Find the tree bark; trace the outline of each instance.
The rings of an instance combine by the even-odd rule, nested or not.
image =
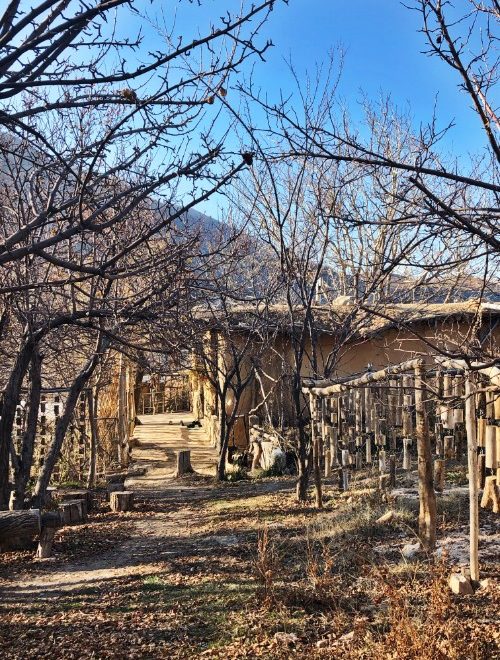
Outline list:
[[[90,453],[89,468],[87,480],[87,488],[91,488],[94,486],[97,460],[97,454],[99,443],[99,433],[97,420],[98,400],[98,390],[95,388],[95,393],[91,390],[88,394],[88,405],[90,425]]]
[[[423,544],[427,550],[434,550],[436,537],[436,499],[433,481],[433,470],[430,440],[423,396],[425,387],[424,370],[423,365],[418,365],[415,369],[415,395],[416,429],[418,460],[419,494],[420,507],[419,514],[419,535]]]
[[[29,406],[26,430],[23,436],[21,452],[15,471],[14,479],[15,483],[15,494],[14,509],[22,509],[24,506],[24,500],[26,488],[30,477],[33,460],[34,450],[41,394],[41,357],[37,347],[35,347],[32,356],[30,373],[31,387],[29,402]]]
[[[33,506],[42,507],[44,502],[46,490],[49,484],[52,473],[59,456],[67,429],[70,423],[77,403],[80,395],[84,387],[91,377],[100,359],[102,351],[104,350],[103,342],[100,337],[98,344],[98,348],[94,354],[88,361],[84,368],[77,377],[70,388],[63,414],[59,419],[55,431],[54,436],[45,457],[44,463],[38,477],[34,492],[33,502]]]
[[[0,509],[7,509],[10,495],[9,478],[9,459],[13,428],[15,417],[16,407],[18,403],[23,380],[29,366],[34,349],[36,344],[34,340],[30,338],[24,344],[18,355],[5,389],[3,398],[2,413],[0,419]]]

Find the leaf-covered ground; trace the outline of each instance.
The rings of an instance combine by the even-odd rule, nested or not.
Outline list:
[[[347,497],[332,484],[326,487],[326,504],[323,513],[295,503],[290,479],[267,479],[213,487],[207,478],[173,483],[166,491],[144,493],[133,513],[111,514],[103,503],[87,524],[61,530],[56,540],[55,559],[36,563],[31,552],[1,555],[0,656],[6,658],[337,658],[499,658],[500,565],[498,556],[486,555],[481,574],[487,581],[472,597],[455,597],[446,585],[455,560],[446,554],[436,563],[423,556],[409,563],[401,557],[401,546],[414,540],[416,505],[411,497],[400,496],[396,501],[385,502],[364,483],[355,484]],[[467,499],[460,493],[443,501],[439,509],[439,537],[462,531],[467,519]],[[483,525],[492,537],[499,532],[499,517],[482,511]],[[378,525],[376,519],[390,508],[395,514],[390,524]]]

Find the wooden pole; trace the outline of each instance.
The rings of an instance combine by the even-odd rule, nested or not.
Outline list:
[[[389,484],[391,488],[395,488],[396,486],[396,457],[393,453],[389,457]]]
[[[477,446],[476,423],[475,398],[475,386],[470,373],[467,373],[465,383],[465,418],[467,437],[468,470],[469,474],[469,512],[470,516],[469,520],[470,534],[470,564],[471,580],[475,581],[479,581],[479,561],[478,554],[479,532],[479,511],[477,477]]]
[[[350,462],[350,455],[348,449],[342,449],[342,486],[344,491],[348,490],[349,482],[349,472],[348,470]]]
[[[443,492],[444,488],[444,473],[445,461],[442,459],[435,459],[434,464],[434,478],[435,490],[438,492]]]
[[[403,469],[407,471],[411,470],[411,455],[410,450],[412,443],[412,438],[403,438]]]
[[[416,424],[416,433],[418,460],[419,496],[420,507],[419,514],[419,535],[426,550],[434,550],[436,538],[436,501],[433,480],[433,471],[430,440],[424,402],[425,382],[423,363],[420,361],[415,368],[415,402]]]

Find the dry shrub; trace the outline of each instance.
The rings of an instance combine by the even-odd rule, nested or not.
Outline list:
[[[401,660],[453,660],[467,657],[460,648],[460,629],[455,620],[453,603],[447,581],[447,569],[444,563],[429,565],[429,578],[422,583],[415,577],[409,581],[405,580],[399,585],[383,569],[378,571],[381,594],[388,602],[388,631],[376,645],[378,653],[383,657],[394,658]]]
[[[257,547],[257,555],[254,566],[257,577],[262,589],[262,595],[264,603],[268,605],[274,601],[275,591],[275,584],[279,569],[280,563],[278,553],[275,544],[270,538],[268,529],[266,525],[258,534]]]

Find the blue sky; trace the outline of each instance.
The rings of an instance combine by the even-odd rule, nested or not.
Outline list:
[[[261,39],[271,38],[275,45],[266,55],[266,62],[257,63],[254,70],[254,79],[271,98],[278,95],[280,87],[286,92],[294,86],[284,61],[291,58],[299,75],[303,76],[328,58],[328,52],[340,45],[345,52],[344,70],[339,91],[344,101],[355,117],[360,115],[359,103],[363,94],[375,100],[382,94],[390,94],[392,100],[401,110],[410,111],[415,127],[430,120],[437,96],[437,113],[442,128],[453,120],[456,124],[447,136],[443,146],[459,158],[482,149],[484,140],[479,124],[464,93],[458,89],[458,78],[445,64],[424,54],[425,46],[424,36],[420,33],[421,19],[420,14],[405,7],[397,0],[290,0],[288,6],[278,2],[261,34]],[[156,0],[149,12],[162,8],[167,24],[176,9],[178,13],[176,31],[186,38],[196,36],[197,31],[206,33],[210,20],[216,20],[229,8],[235,12],[240,4],[237,0],[203,0],[200,7],[196,1],[160,2]],[[214,213],[214,202],[208,202],[202,211]],[[464,0],[455,0],[459,6]]]

